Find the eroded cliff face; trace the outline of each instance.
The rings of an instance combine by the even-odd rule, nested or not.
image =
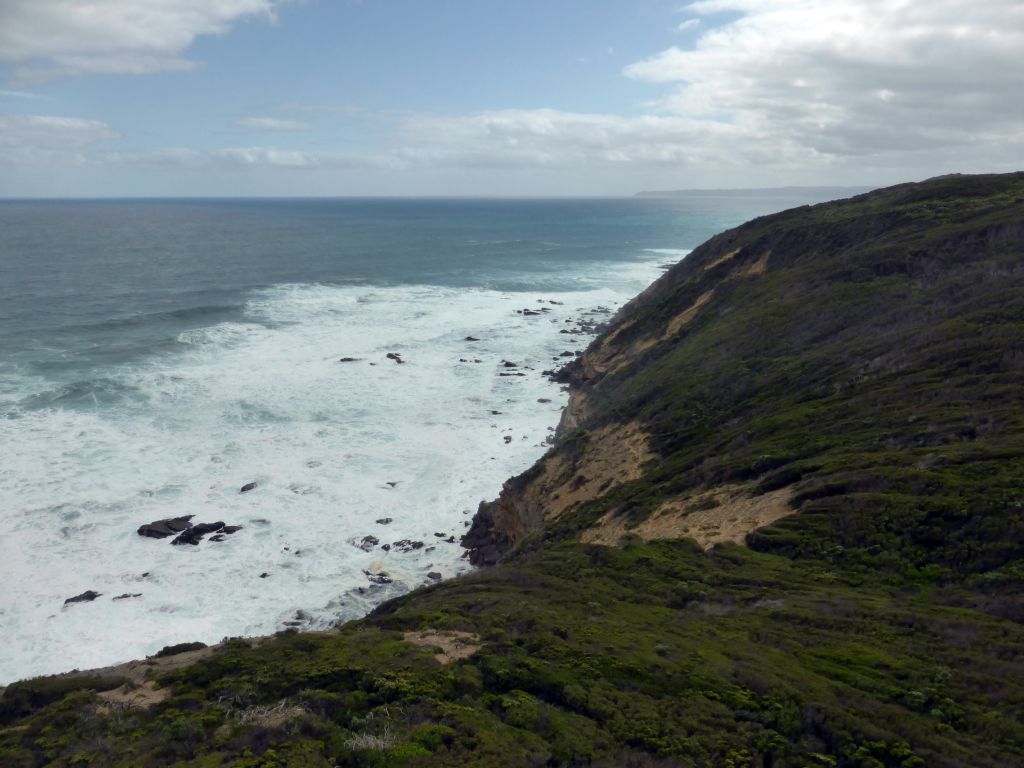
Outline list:
[[[530,470],[506,482],[497,500],[481,503],[463,542],[470,553],[470,561],[476,565],[490,565],[524,537],[577,503],[593,500],[625,483],[642,477],[644,463],[657,459],[649,450],[648,438],[636,424],[607,424],[581,436],[578,426],[569,433],[576,439],[562,439]],[[577,392],[575,409],[572,402],[565,412],[573,425],[583,411],[580,402],[582,398]]]
[[[556,377],[570,386],[569,402],[562,415],[551,450],[528,471],[507,481],[496,500],[482,502],[462,543],[474,565],[491,565],[524,538],[577,504],[593,501],[613,492],[625,483],[641,479],[649,468],[656,466],[660,457],[642,423],[609,406],[601,381],[643,365],[645,359],[658,355],[659,347],[673,342],[714,298],[720,283],[758,278],[767,272],[771,250],[749,251],[722,235],[701,247],[621,309],[584,353],[561,370]],[[622,534],[638,533],[646,538],[677,538],[690,528],[677,522],[685,507],[685,496],[675,507],[667,503],[657,516],[661,524],[627,531],[612,511],[580,536],[586,542],[614,544]],[[730,534],[719,539],[715,522],[721,515],[705,514],[704,531],[716,540],[742,540],[749,527],[761,518],[745,516],[741,523],[731,519]],[[652,321],[644,315],[653,307],[663,307],[667,293],[684,293],[684,301]],[[771,521],[780,518],[780,504],[774,503]],[[730,498],[744,497],[733,489]]]

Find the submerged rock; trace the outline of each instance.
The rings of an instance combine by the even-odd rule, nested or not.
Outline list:
[[[116,601],[128,599],[135,598],[142,596],[142,593],[125,593],[111,598]]]
[[[137,530],[138,535],[146,537],[161,539],[178,534],[191,527],[190,521],[194,515],[188,515],[179,517],[159,520],[140,526]]]
[[[91,602],[103,594],[92,590],[88,590],[78,595],[64,600],[65,605],[83,602]]]
[[[378,524],[383,525],[387,525],[391,523],[393,519],[389,517],[384,517],[386,518],[381,518],[374,521]]]
[[[253,481],[243,485],[240,489],[239,493],[245,493],[254,489],[257,487],[257,482]]]

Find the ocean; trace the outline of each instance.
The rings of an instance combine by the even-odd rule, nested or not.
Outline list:
[[[0,201],[0,682],[139,658],[174,643],[270,633],[288,627],[318,630],[364,614],[384,599],[469,569],[458,541],[478,504],[543,455],[567,395],[544,374],[584,348],[598,324],[704,239],[752,217],[808,202],[793,195],[602,200],[221,200]],[[144,523],[184,515],[241,529],[191,545],[137,535]],[[93,601],[64,602],[89,590],[100,594]]]

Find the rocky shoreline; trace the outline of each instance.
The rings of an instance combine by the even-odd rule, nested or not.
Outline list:
[[[365,552],[379,551],[387,556],[431,552],[441,545],[456,545],[466,550],[461,556],[474,566],[492,564],[510,545],[509,541],[493,538],[494,529],[488,525],[488,511],[499,501],[481,501],[472,519],[463,521],[464,535],[449,531],[435,531],[433,541],[405,538],[388,541],[377,532],[354,534],[348,538],[349,544]],[[159,519],[141,524],[136,532],[139,537],[161,540],[169,539],[172,546],[198,547],[219,544],[245,528],[242,524],[228,524],[224,521],[197,522],[195,513]],[[513,311],[517,317],[542,319],[565,326],[557,331],[571,346],[595,338],[607,325],[614,310],[600,304],[567,317],[559,317],[559,309],[565,303],[552,299],[537,299],[537,307],[520,307]],[[421,585],[409,585],[399,581],[382,566],[364,570],[366,585],[354,587],[331,603],[335,610],[347,607],[346,596],[375,604],[420,586],[434,584],[446,577],[429,563]],[[518,361],[502,358],[495,363],[495,375],[500,378],[540,375],[561,384],[563,393],[569,390],[567,372],[585,352],[577,348],[566,349],[551,357],[551,366],[542,371]],[[313,617],[309,611],[299,608],[292,617],[281,622],[282,628],[316,632],[344,623],[348,618],[340,618],[327,625]],[[338,357],[338,363],[376,366],[380,361],[403,365],[412,362],[400,351],[387,351],[380,360],[349,356]],[[107,595],[94,588],[64,599],[64,608],[92,602]],[[573,407],[571,397],[557,425],[549,428],[549,434],[543,444],[549,447],[557,442],[567,421],[565,412]],[[259,493],[260,480],[251,480],[237,489],[238,494]],[[144,598],[144,590],[109,597],[117,601]],[[478,357],[459,357],[458,364],[484,364],[484,360]],[[481,336],[467,335],[463,341],[471,346],[482,340]],[[386,526],[393,522],[392,517],[376,518],[375,525]],[[152,574],[144,571],[135,580],[145,582]],[[258,574],[260,579],[272,578],[273,573],[266,571]],[[515,437],[507,433],[502,440],[507,446]],[[551,404],[551,398],[538,398],[539,405]],[[490,409],[490,416],[502,416],[502,411]],[[396,488],[398,480],[386,483],[389,488]],[[300,549],[292,553],[301,557]]]

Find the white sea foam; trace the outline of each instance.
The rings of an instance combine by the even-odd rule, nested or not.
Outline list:
[[[110,373],[129,397],[91,407],[14,409],[0,423],[4,470],[0,479],[0,557],[4,586],[0,601],[0,683],[33,675],[104,665],[152,653],[168,643],[274,632],[302,611],[301,626],[320,626],[360,615],[378,601],[425,582],[429,571],[451,576],[468,569],[457,541],[480,500],[494,497],[505,479],[539,458],[566,398],[542,373],[565,350],[582,349],[587,337],[558,333],[593,306],[618,307],[659,274],[651,262],[605,269],[579,277],[579,291],[524,293],[430,287],[282,285],[252,296],[245,320],[182,332],[177,351]],[[222,541],[181,547],[135,534],[141,523],[183,514],[245,527]],[[404,539],[426,542],[417,552],[362,550],[352,544],[371,534],[385,544]],[[90,589],[103,594],[92,603],[63,605],[64,599]],[[18,384],[23,396],[54,385],[24,377]],[[375,587],[366,576],[384,571],[394,582]],[[552,310],[536,316],[515,313],[525,307]],[[238,488],[251,480],[259,487],[242,495]],[[399,353],[404,364],[386,358],[387,352]]]

